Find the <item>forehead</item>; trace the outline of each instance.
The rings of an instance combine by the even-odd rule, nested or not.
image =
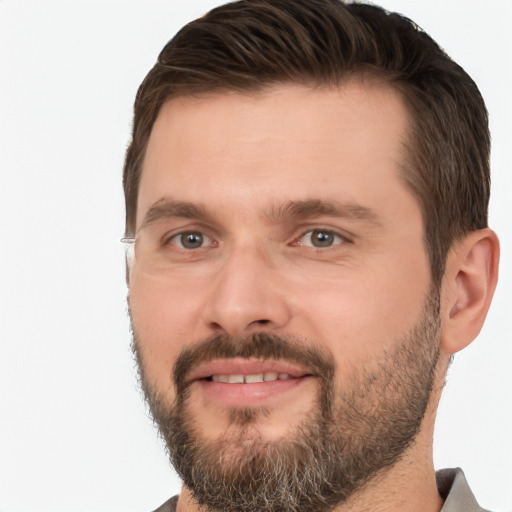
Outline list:
[[[227,206],[232,198],[245,208],[289,200],[330,199],[362,203],[378,200],[390,202],[394,193],[404,194],[404,186],[399,177],[401,163],[403,159],[408,120],[406,108],[399,94],[389,87],[369,81],[352,80],[337,88],[311,88],[292,84],[275,86],[253,94],[221,93],[196,97],[175,98],[164,104],[154,125],[147,147],[140,186],[137,226],[146,211],[157,201],[170,196],[177,199],[209,205],[222,196]],[[388,197],[384,194],[383,184],[391,185],[387,188]]]

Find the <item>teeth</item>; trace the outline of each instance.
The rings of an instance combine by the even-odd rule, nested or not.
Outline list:
[[[228,383],[254,383],[269,382],[279,380],[287,380],[293,377],[285,373],[268,372],[266,373],[255,374],[247,375],[236,374],[230,375],[212,375],[211,379],[215,382]]]
[[[264,380],[264,375],[262,374],[257,374],[253,375],[246,375],[244,379],[245,382],[248,383],[256,383],[263,382]]]

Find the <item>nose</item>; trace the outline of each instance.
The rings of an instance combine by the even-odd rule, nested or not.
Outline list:
[[[291,311],[286,299],[286,295],[282,285],[282,277],[274,266],[259,251],[248,249],[239,249],[232,252],[225,261],[220,271],[215,278],[208,299],[208,303],[203,312],[208,327],[211,331],[226,333],[233,337],[242,337],[258,330],[276,331],[286,326],[291,318]]]

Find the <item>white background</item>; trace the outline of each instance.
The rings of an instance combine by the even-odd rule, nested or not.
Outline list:
[[[136,89],[165,43],[183,24],[213,6],[217,1],[91,0],[0,0],[0,481],[0,512],[44,511],[150,511],[178,491],[179,485],[145,410],[136,382],[126,313],[122,237],[124,216],[121,183],[122,160],[129,136],[132,104]],[[502,239],[501,281],[487,323],[479,339],[454,362],[440,410],[435,439],[436,467],[462,466],[482,506],[504,512],[512,511],[512,334],[511,322],[512,278],[512,175],[511,160],[512,117],[511,0],[448,0],[440,1],[384,0],[386,8],[405,13],[430,33],[477,81],[489,106],[493,136],[493,193],[491,223]]]

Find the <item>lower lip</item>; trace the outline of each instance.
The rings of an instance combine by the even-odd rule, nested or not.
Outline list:
[[[313,378],[309,376],[257,383],[247,383],[233,384],[203,380],[196,381],[207,398],[226,407],[251,407],[268,405],[275,398],[279,398],[283,395],[303,385]]]

